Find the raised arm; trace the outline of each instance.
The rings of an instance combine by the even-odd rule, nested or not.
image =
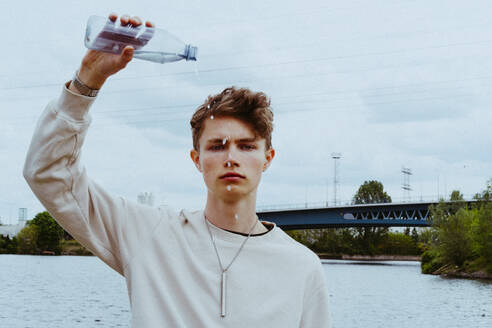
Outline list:
[[[92,89],[100,89],[108,78],[124,68],[132,60],[134,48],[130,45],[125,47],[119,55],[95,50],[88,50],[83,59],[80,67],[78,71],[78,76],[81,82]],[[126,26],[130,25],[136,27],[142,24],[140,18],[136,17],[130,17],[127,15],[122,15],[120,21],[122,26]],[[115,23],[117,19],[117,14],[110,14],[108,23]],[[72,92],[80,93],[73,83],[69,87]],[[145,25],[148,27],[155,27],[152,23],[147,21]],[[107,33],[103,31],[102,34]]]
[[[81,149],[91,120],[89,110],[95,98],[81,95],[71,82],[66,83],[59,98],[49,103],[38,121],[28,152],[23,173],[26,180],[34,193],[45,207],[64,229],[116,271],[124,275],[125,266],[133,255],[139,241],[146,238],[160,220],[161,214],[157,209],[137,205],[119,197],[114,197],[89,178],[80,160]],[[109,76],[124,68],[132,58],[132,47],[128,47],[119,55],[111,54],[90,50],[86,53],[79,71],[79,79],[90,88],[99,89]],[[146,223],[133,225],[131,229],[126,229],[129,220],[135,221],[140,217],[145,217]],[[138,18],[129,19],[125,16],[121,18],[122,24],[129,22],[133,24],[139,24]],[[116,16],[112,14],[111,19],[116,20]]]

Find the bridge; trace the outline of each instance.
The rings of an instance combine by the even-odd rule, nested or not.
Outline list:
[[[412,203],[389,203],[367,204],[324,207],[306,208],[264,209],[257,212],[259,218],[266,221],[275,222],[278,226],[284,230],[326,228],[365,227],[429,227],[432,223],[429,206],[439,204],[436,202],[414,202]],[[463,201],[470,208],[475,201]],[[447,204],[456,204],[457,202],[448,201]]]

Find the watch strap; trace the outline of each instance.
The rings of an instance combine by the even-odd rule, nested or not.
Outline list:
[[[90,97],[96,97],[99,91],[99,89],[93,89],[84,84],[78,77],[78,71],[77,71],[74,76],[72,81],[75,87],[82,95]]]

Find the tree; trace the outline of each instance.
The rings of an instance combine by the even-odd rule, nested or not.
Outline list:
[[[492,202],[491,204],[492,196],[492,179],[487,182],[487,188],[481,193],[479,198],[480,202],[474,211],[476,212],[476,219],[472,224],[473,248],[474,252],[479,256],[481,261],[484,265],[488,272],[492,274]]]
[[[451,198],[459,203],[447,204],[442,202],[431,208],[432,220],[432,239],[426,246],[426,250],[422,257],[422,272],[427,273],[432,273],[439,267],[444,265],[453,264],[465,270],[475,271],[484,268],[492,274],[492,203],[490,202],[492,193],[492,181],[488,181],[487,189],[483,192],[475,195],[475,199],[479,201],[472,209],[468,208],[464,202],[457,206],[464,197],[457,191],[453,191]]]
[[[470,234],[471,226],[475,216],[473,212],[463,208],[452,214],[446,214],[449,212],[436,212],[433,216],[433,224],[438,230],[439,241],[437,249],[446,263],[452,263],[459,266],[462,266],[465,260],[472,258],[472,235]]]
[[[366,181],[361,185],[356,193],[353,198],[353,204],[363,204],[384,203],[391,203],[392,201],[391,197],[384,191],[384,188],[382,183],[378,181],[374,180],[369,180],[371,181]]]
[[[415,244],[417,245],[417,244],[419,240],[419,235],[415,227],[413,227],[411,234],[411,236]]]
[[[37,251],[37,244],[38,234],[37,229],[33,226],[26,226],[16,235],[17,243],[17,252],[21,254],[35,254]]]
[[[463,194],[458,190],[453,190],[450,195],[450,201],[463,201],[464,199]]]
[[[42,251],[52,251],[56,253],[60,253],[60,242],[63,236],[64,232],[63,228],[53,219],[49,213],[45,211],[37,214],[32,220],[28,222],[28,226],[32,226],[36,229],[38,238],[37,239],[37,247]]]
[[[356,228],[357,233],[355,240],[356,246],[359,252],[363,254],[366,253],[374,255],[381,251],[382,244],[386,238],[388,233],[388,228],[384,227],[360,227]],[[353,198],[353,204],[391,203],[391,198],[384,190],[383,184],[378,181],[372,180],[370,181],[365,181],[359,188]]]

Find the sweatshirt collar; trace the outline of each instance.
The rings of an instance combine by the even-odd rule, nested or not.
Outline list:
[[[240,234],[223,229],[216,226],[210,222],[210,227],[215,238],[220,239],[225,241],[236,242],[242,242],[245,237]],[[189,220],[196,224],[199,229],[205,232],[207,232],[204,210],[202,210],[191,212],[184,210],[183,209],[182,214]],[[265,233],[256,235],[257,236],[251,235],[252,243],[266,241],[271,239],[278,228],[275,223],[266,221],[259,221],[266,225],[269,231]]]

